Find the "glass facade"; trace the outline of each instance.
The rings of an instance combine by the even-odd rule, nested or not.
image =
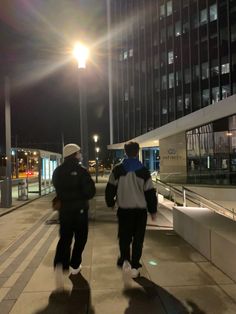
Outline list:
[[[216,184],[224,185],[225,184],[236,184],[236,115],[230,117],[221,119],[195,129],[191,130],[186,133],[187,151],[187,157],[188,177],[189,183]]]
[[[236,0],[188,0],[184,1],[158,0],[111,0],[112,29],[116,30],[112,39],[113,106],[113,125],[114,143],[123,142],[166,124],[183,116],[209,105],[213,105],[236,92]],[[193,167],[214,167],[219,167],[219,161],[211,159],[211,154],[205,153],[205,159],[201,159],[201,163]],[[218,136],[214,141],[219,141]]]

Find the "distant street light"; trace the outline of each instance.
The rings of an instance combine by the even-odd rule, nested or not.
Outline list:
[[[95,154],[96,166],[96,183],[98,183],[98,164],[99,156],[98,155],[100,151],[100,148],[98,147],[95,148],[96,156]]]
[[[86,78],[86,62],[89,56],[89,50],[87,47],[80,43],[76,43],[74,47],[73,54],[76,60],[77,60],[79,72],[79,80],[78,78],[79,84],[79,94],[80,116],[80,123],[81,145],[81,149],[83,156],[83,164],[87,169],[88,167],[88,132],[87,115],[87,111]]]

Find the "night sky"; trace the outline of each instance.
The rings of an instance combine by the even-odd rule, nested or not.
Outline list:
[[[29,147],[61,152],[61,136],[63,132],[65,144],[71,142],[80,143],[78,88],[78,71],[76,61],[72,58],[70,53],[76,40],[81,39],[87,42],[92,48],[90,61],[87,68],[87,77],[88,97],[87,101],[88,113],[89,142],[91,155],[93,151],[92,134],[96,133],[100,135],[100,145],[104,154],[106,146],[109,142],[109,123],[107,75],[106,8],[105,0],[7,0],[1,0],[0,7],[0,44],[1,112],[0,116],[1,139],[0,148],[2,153],[4,149],[4,105],[3,84],[5,75],[10,76],[11,86],[12,138],[12,144],[13,148],[17,140],[18,147]]]

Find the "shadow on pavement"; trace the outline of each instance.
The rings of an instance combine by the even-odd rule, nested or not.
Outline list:
[[[88,281],[80,274],[74,276],[72,275],[68,278],[72,281],[73,287],[71,292],[65,290],[60,292],[58,291],[53,291],[49,297],[49,302],[46,308],[43,309],[36,312],[35,314],[63,314],[67,313],[72,314],[87,314],[88,312],[91,314],[96,314],[91,304],[90,287]]]
[[[164,314],[168,313],[173,314],[190,314],[188,313],[197,314],[205,314],[205,312],[201,311],[195,303],[191,301],[187,301],[188,308],[172,295],[164,289],[157,285],[151,281],[144,277],[140,277],[134,280],[142,287],[138,288],[128,288],[123,291],[124,295],[129,298],[129,307],[125,310],[124,314],[145,314],[143,313],[152,314]]]

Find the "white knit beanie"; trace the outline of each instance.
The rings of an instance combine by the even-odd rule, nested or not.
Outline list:
[[[72,144],[68,144],[64,146],[63,151],[63,156],[64,158],[69,156],[75,153],[80,151],[80,147],[76,144],[70,143]]]

